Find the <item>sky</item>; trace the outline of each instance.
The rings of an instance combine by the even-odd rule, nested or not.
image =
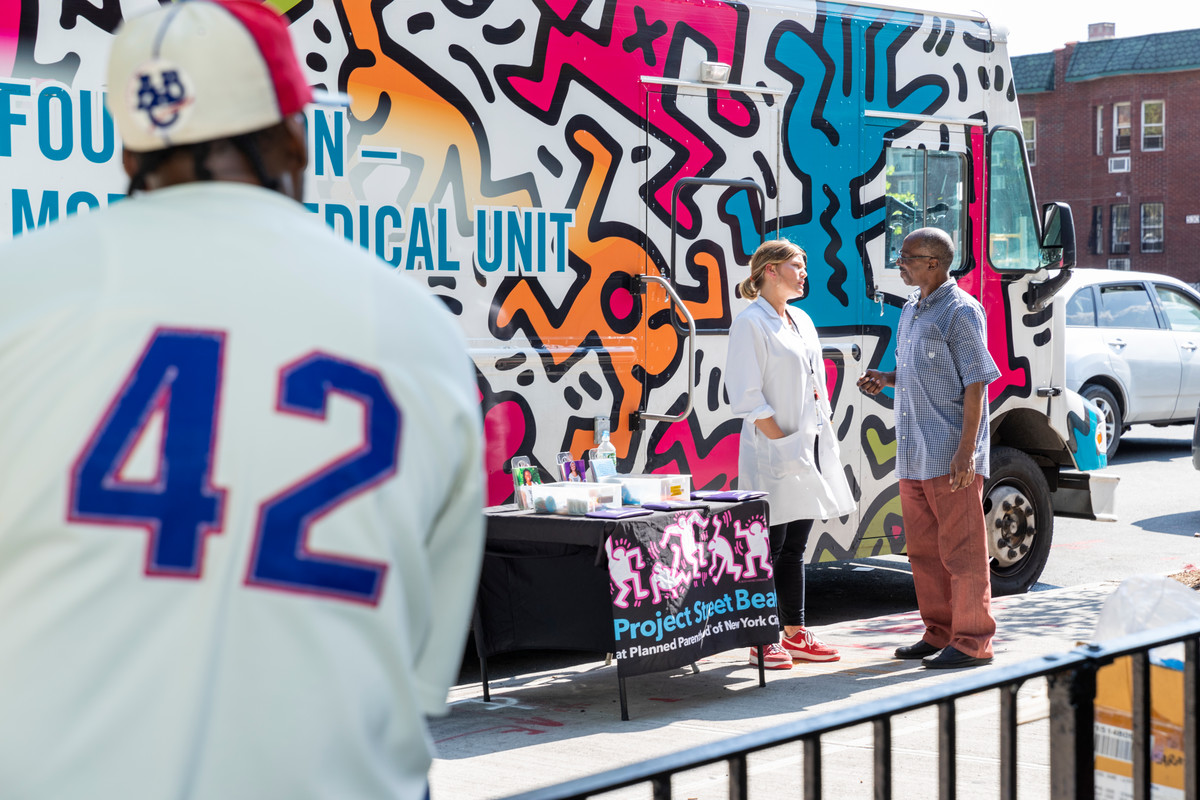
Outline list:
[[[1087,24],[1095,22],[1112,22],[1116,24],[1116,36],[1120,38],[1177,30],[1200,28],[1200,3],[1170,0],[969,0],[909,0],[912,6],[951,12],[981,12],[995,25],[1007,27],[1009,31],[1009,56],[1053,51],[1072,41],[1087,41]]]

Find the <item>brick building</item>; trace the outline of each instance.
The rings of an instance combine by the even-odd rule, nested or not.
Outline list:
[[[1013,68],[1038,202],[1062,199],[1071,205],[1075,221],[1079,266],[1148,271],[1172,275],[1191,283],[1200,282],[1200,75],[1200,29],[1115,39],[1111,23],[1089,25],[1089,40],[1047,53],[1014,57]]]

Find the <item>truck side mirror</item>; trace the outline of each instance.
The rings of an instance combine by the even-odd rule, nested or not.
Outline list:
[[[1041,247],[1043,251],[1042,262],[1045,267],[1068,269],[1074,267],[1076,256],[1076,244],[1072,212],[1070,206],[1062,202],[1045,203],[1042,208],[1042,232]]]
[[[1069,279],[1076,260],[1076,250],[1072,211],[1065,202],[1053,202],[1042,205],[1041,263],[1043,267],[1060,269],[1057,274],[1041,282],[1031,283],[1025,294],[1026,307],[1031,311],[1040,311]]]

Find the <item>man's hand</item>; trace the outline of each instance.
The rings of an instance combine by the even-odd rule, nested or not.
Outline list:
[[[977,382],[964,387],[964,403],[963,428],[959,443],[951,462],[950,483],[953,492],[971,485],[975,481],[974,459],[975,443],[980,424],[987,424],[982,418],[982,406],[987,387],[987,383]]]
[[[974,465],[974,450],[965,450],[960,447],[955,453],[951,461],[950,484],[952,492],[969,487],[973,484],[976,476]]]
[[[869,369],[858,379],[857,384],[858,388],[865,393],[871,395],[876,395],[888,386],[894,386],[895,377],[895,373],[887,373],[877,370]]]

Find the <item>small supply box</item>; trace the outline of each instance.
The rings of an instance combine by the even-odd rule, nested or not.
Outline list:
[[[1132,763],[1132,661],[1127,655],[1098,670],[1095,703],[1095,797],[1100,800],[1133,800]],[[1151,663],[1151,769],[1152,795],[1156,798],[1183,797],[1184,765],[1183,726],[1183,670]]]
[[[664,500],[690,500],[691,475],[663,474],[631,474],[602,477],[601,482],[608,484],[619,484],[621,488],[621,500],[624,505],[639,506],[647,502],[660,502]]]
[[[537,485],[531,487],[533,507],[536,513],[581,516],[602,507],[620,507],[620,486],[604,483],[574,482],[557,482]]]

